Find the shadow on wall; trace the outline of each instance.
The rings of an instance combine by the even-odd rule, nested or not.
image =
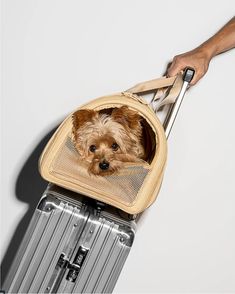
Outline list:
[[[29,205],[28,210],[18,225],[10,242],[5,255],[2,261],[1,268],[1,280],[2,284],[3,284],[19,247],[26,231],[35,209],[43,193],[47,186],[47,182],[43,180],[38,170],[38,161],[41,154],[45,146],[57,128],[57,126],[47,134],[39,143],[33,151],[23,166],[18,176],[16,181],[15,190],[16,198],[20,201],[27,203]]]

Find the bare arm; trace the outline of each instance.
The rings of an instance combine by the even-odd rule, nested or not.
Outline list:
[[[197,83],[205,74],[208,70],[209,64],[212,58],[217,55],[231,49],[235,47],[235,17],[234,17],[223,27],[213,36],[198,47],[188,52],[178,55],[174,57],[170,66],[167,71],[168,76],[173,76],[186,67],[190,67],[194,68],[196,72],[194,77],[191,83],[193,85]]]

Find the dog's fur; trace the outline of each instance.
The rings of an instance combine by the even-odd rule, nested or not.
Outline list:
[[[88,172],[93,174],[103,176],[110,175],[117,171],[122,167],[124,162],[137,162],[144,158],[145,154],[142,142],[142,135],[141,116],[136,112],[130,109],[126,106],[121,106],[123,107],[113,109],[111,114],[85,109],[80,110],[74,113],[72,117],[73,125],[72,133],[75,146],[81,157],[81,159],[87,161],[89,164]]]

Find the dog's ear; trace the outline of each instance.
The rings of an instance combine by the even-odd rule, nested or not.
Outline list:
[[[141,124],[140,124],[142,119],[140,115],[136,112],[130,109],[126,106],[123,106],[119,108],[115,108],[112,113],[112,118],[117,122],[121,124],[125,127],[126,125],[129,129],[133,130],[137,130],[141,128]]]
[[[72,121],[73,127],[72,132],[75,139],[76,139],[77,134],[77,130],[83,126],[86,122],[90,121],[95,117],[96,113],[94,110],[85,109],[81,109],[74,113],[73,113],[72,117]]]
[[[92,119],[95,115],[95,111],[93,110],[85,109],[81,109],[83,110],[78,110],[77,112],[73,113],[72,117],[72,121],[73,125],[76,129],[80,128],[82,125],[88,121],[91,121]]]

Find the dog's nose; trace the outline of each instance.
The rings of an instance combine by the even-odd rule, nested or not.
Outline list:
[[[105,170],[107,170],[109,167],[109,162],[108,162],[104,160],[105,161],[100,162],[99,165],[100,169]]]

